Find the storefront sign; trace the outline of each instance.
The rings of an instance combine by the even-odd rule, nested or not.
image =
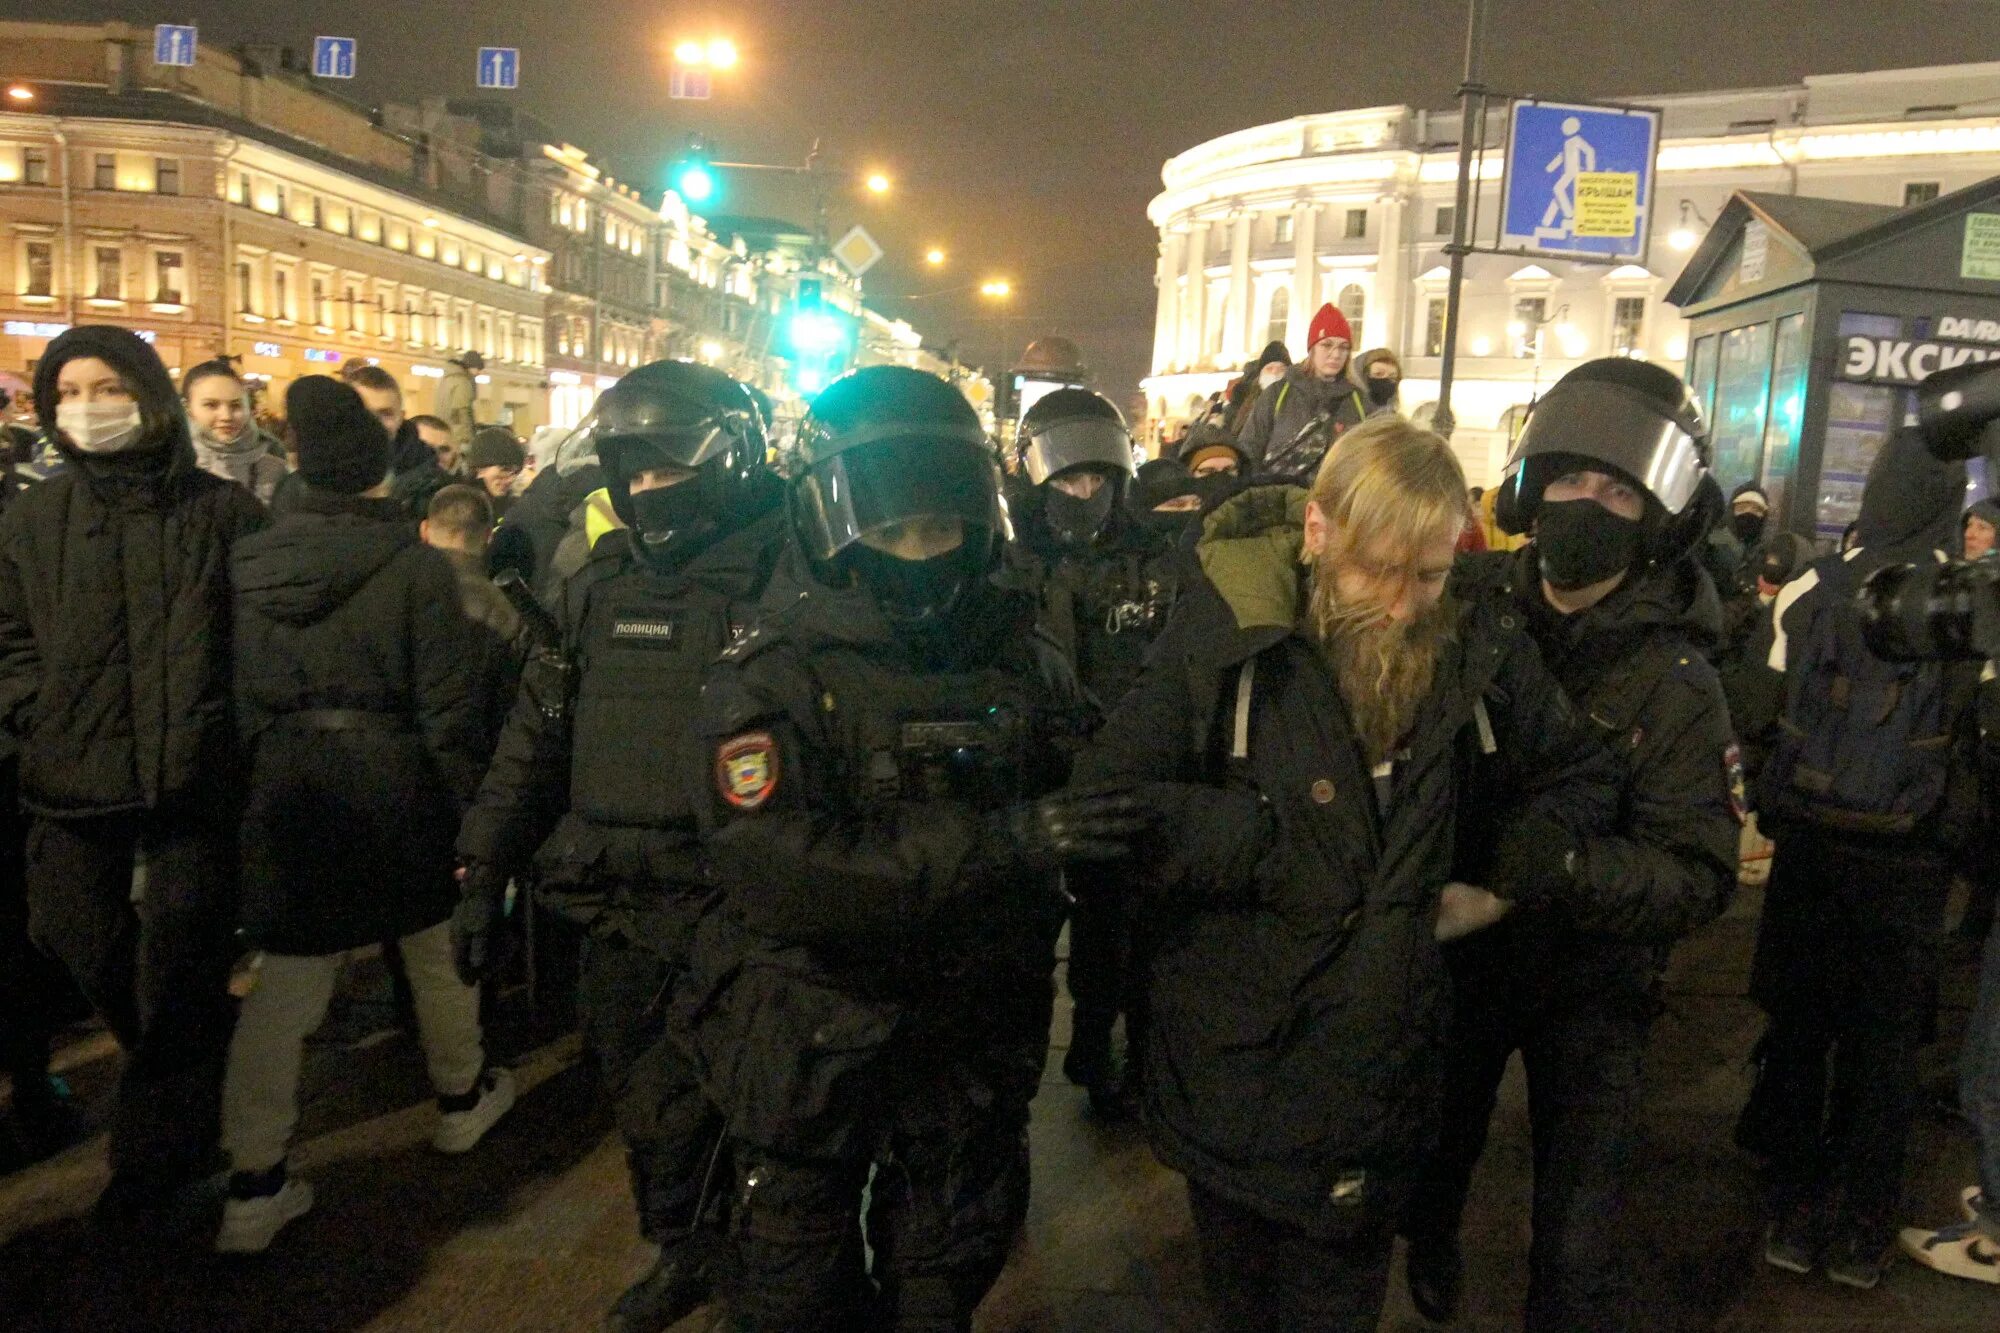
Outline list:
[[[2000,361],[2000,347],[1981,347],[1935,341],[1877,338],[1855,335],[1845,339],[1841,378],[1851,381],[1903,384],[1915,384],[1933,373],[1973,361]]]
[[[2000,281],[2000,214],[1974,213],[1966,215],[1961,261],[1961,277],[1965,279]]]
[[[343,358],[341,353],[327,349],[307,348],[303,354],[305,361],[319,363],[337,363]]]
[[[411,373],[414,377],[441,379],[444,373],[441,368],[425,364],[412,364]]]
[[[70,326],[66,324],[43,322],[9,320],[0,325],[0,332],[13,336],[44,338],[52,339],[67,331]]]
[[[547,376],[549,382],[553,385],[581,385],[581,376],[576,373],[562,370],[550,370]]]
[[[271,358],[282,358],[283,352],[281,345],[273,342],[260,341],[253,343],[253,353],[259,356]]]

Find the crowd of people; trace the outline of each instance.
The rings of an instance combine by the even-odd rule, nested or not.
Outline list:
[[[639,1226],[658,1258],[606,1316],[608,1330],[654,1333],[713,1300],[741,1330],[966,1329],[1021,1232],[1030,1192],[1027,1122],[1049,1047],[1059,935],[1075,1019],[1063,1070],[1106,1120],[1140,1116],[1158,1159],[1185,1177],[1207,1291],[1225,1329],[1373,1330],[1400,1234],[1416,1308],[1448,1322],[1462,1301],[1461,1220],[1507,1061],[1524,1059],[1535,1155],[1527,1327],[1599,1331],[1644,1323],[1623,1251],[1647,1046],[1669,950],[1732,900],[1750,810],[1776,845],[1753,992],[1770,1019],[1738,1141],[1770,1163],[1770,1265],[1873,1287],[1897,1238],[1903,1162],[1951,880],[1991,801],[1982,740],[2000,690],[1953,666],[1885,663],[1865,647],[1853,592],[1873,569],[1991,544],[2000,509],[1962,509],[1965,476],[1898,436],[1874,466],[1851,548],[1825,555],[1771,524],[1765,493],[1717,486],[1699,406],[1671,372],[1621,357],[1581,365],[1536,404],[1494,489],[1473,493],[1447,441],[1400,416],[1394,354],[1353,355],[1347,322],[1324,306],[1297,365],[1274,343],[1211,415],[1143,467],[1117,406],[1081,386],[1038,399],[1001,455],[955,387],[900,366],[854,371],[816,397],[780,467],[758,395],[712,367],[661,361],[626,374],[548,467],[453,395],[417,418],[379,367],[295,381],[271,436],[226,360],[170,376],[132,334],[81,326],[55,340],[34,375],[39,437],[7,478],[0,524],[0,696],[11,878],[1,1018],[14,1088],[8,1123],[31,1158],[75,1137],[46,1050],[70,978],[125,1051],[98,1222],[131,1240],[200,1216],[223,1252],[258,1253],[312,1208],[311,1185],[288,1170],[302,1052],[353,953],[378,945],[398,960],[437,1097],[436,1148],[465,1153],[514,1108],[514,1080],[487,1052],[481,1016],[530,915],[577,941],[583,1038],[626,1150]],[[1990,948],[1963,1081],[1983,1156],[1960,1224],[1901,1232],[1905,1251],[1943,1273],[2000,1283],[2000,948]]]

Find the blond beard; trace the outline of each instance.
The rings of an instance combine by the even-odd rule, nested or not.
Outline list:
[[[1390,621],[1378,606],[1343,606],[1337,598],[1335,574],[1325,560],[1315,561],[1305,626],[1330,663],[1370,766],[1389,758],[1409,734],[1432,687],[1443,646],[1449,641],[1451,620],[1442,602],[1408,621]]]

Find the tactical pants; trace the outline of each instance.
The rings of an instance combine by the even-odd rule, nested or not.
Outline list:
[[[907,1333],[962,1333],[970,1328],[973,1313],[997,1278],[1026,1216],[1030,1176],[1024,1116],[996,1111],[978,1122],[949,1130],[891,1130],[874,1154],[839,1160],[797,1160],[744,1144],[736,1145],[737,1189],[732,1224],[738,1268],[728,1284],[730,1311],[752,1333],[847,1333],[851,1330],[898,1330]],[[860,1220],[864,1189],[868,1192],[867,1240],[874,1253],[873,1289],[865,1272]]]
[[[1189,1182],[1189,1201],[1199,1242],[1204,1284],[1219,1316],[1218,1327],[1236,1333],[1374,1333],[1385,1301],[1394,1236],[1388,1225],[1360,1237],[1337,1240],[1316,1238],[1293,1226],[1262,1217]]]
[[[1635,1146],[1647,1023],[1638,1015],[1586,1012],[1567,1005],[1529,1014],[1511,1012],[1504,997],[1475,992],[1460,996],[1446,1050],[1441,1140],[1412,1202],[1405,1229],[1413,1245],[1448,1243],[1456,1238],[1474,1170],[1485,1146],[1499,1087],[1513,1051],[1520,1050],[1527,1074],[1533,1162],[1532,1234],[1526,1328],[1596,1333],[1632,1327],[1636,1314],[1622,1275],[1629,1265],[1627,1239],[1620,1234],[1624,1190]]]
[[[114,1172],[184,1177],[205,1165],[217,1142],[221,1082],[234,1014],[227,985],[234,957],[236,851],[231,831],[194,817],[154,814],[66,820],[36,819],[30,830],[27,853],[30,932],[37,943],[61,960],[119,1041],[125,1057],[110,1133],[110,1159]],[[135,864],[143,869],[135,895]]]
[[[1872,851],[1830,839],[1795,836],[1781,839],[1775,856],[1753,972],[1753,993],[1771,1018],[1765,1042],[1764,1095],[1768,1098],[1773,1206],[1779,1210],[1840,1195],[1843,1222],[1869,1229],[1885,1245],[1899,1205],[1906,1144],[1916,1105],[1916,1056],[1928,1010],[1929,981],[1940,949],[1948,876],[1943,861]]]
[[[584,1030],[626,1147],[628,1166],[643,1236],[664,1248],[682,1243],[692,1230],[721,1133],[721,1119],[705,1099],[685,1046],[668,1029],[671,987],[685,967],[685,957],[672,957],[619,931],[595,930],[585,941],[578,990]],[[718,1174],[713,1187],[727,1189],[728,1176]]]
[[[1144,987],[1131,911],[1133,894],[1113,878],[1131,874],[1127,867],[1082,865],[1068,872],[1076,902],[1070,913],[1066,985],[1074,1006],[1072,1051],[1092,1040],[1106,1041],[1119,1015],[1127,1017],[1128,1065],[1137,1066],[1145,1027]],[[1082,876],[1098,877],[1099,883],[1078,883]]]

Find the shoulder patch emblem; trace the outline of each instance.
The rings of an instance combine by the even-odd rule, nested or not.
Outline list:
[[[779,778],[779,758],[775,740],[769,732],[750,732],[725,740],[718,749],[715,764],[715,777],[718,795],[735,809],[754,810],[764,805],[776,791]]]
[[[1746,823],[1749,815],[1748,804],[1747,783],[1739,745],[1732,743],[1725,750],[1723,761],[1732,809],[1739,824]]]

